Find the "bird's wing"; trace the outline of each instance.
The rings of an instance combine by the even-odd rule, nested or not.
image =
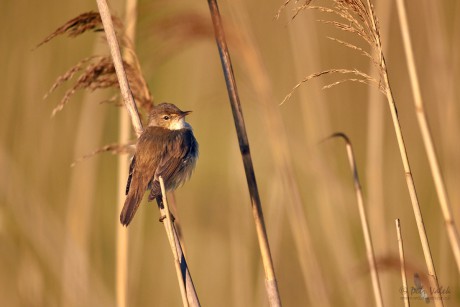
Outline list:
[[[183,168],[187,166],[187,158],[191,150],[195,150],[196,144],[193,134],[190,130],[178,130],[169,133],[173,133],[173,137],[168,137],[169,141],[156,170],[154,176],[155,182],[152,183],[152,191],[149,197],[150,200],[161,194],[158,178],[161,176],[163,178],[164,182],[169,184],[171,188],[175,188],[175,185],[180,185],[183,181],[184,178],[180,175]],[[174,182],[172,182],[171,178],[175,178]]]
[[[120,220],[123,225],[128,225],[134,216],[146,190],[148,189],[149,185],[153,178],[158,165],[160,161],[156,153],[162,150],[160,146],[162,142],[156,138],[152,137],[156,134],[150,133],[143,133],[140,137],[137,144],[136,152],[130,167],[130,175],[128,179],[127,190],[128,194],[122,211],[120,216]]]
[[[129,191],[132,179],[132,177],[135,165],[135,156],[133,156],[131,161],[129,169],[129,173],[127,181],[125,195],[127,195]]]
[[[143,192],[148,189],[148,185],[156,175],[156,171],[161,163],[164,150],[165,134],[147,131],[140,136],[137,144],[136,153],[134,157],[135,162],[132,178],[131,187],[135,185],[137,187],[143,189]],[[145,130],[149,130],[160,129],[155,127],[149,127]]]

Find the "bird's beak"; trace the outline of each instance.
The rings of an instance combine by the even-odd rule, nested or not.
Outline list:
[[[182,117],[184,117],[190,114],[191,113],[193,112],[191,111],[182,111],[180,115]]]

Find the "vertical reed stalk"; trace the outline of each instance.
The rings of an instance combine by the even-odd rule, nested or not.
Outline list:
[[[368,92],[367,135],[366,140],[366,173],[367,199],[369,204],[368,211],[369,222],[373,229],[380,230],[373,233],[375,253],[388,253],[390,242],[388,232],[388,208],[385,202],[385,181],[384,176],[385,154],[385,137],[387,133],[384,114],[386,109],[384,98],[380,91],[370,89]],[[391,43],[390,39],[391,33],[390,28],[393,9],[393,1],[378,1],[376,6],[379,12],[379,21],[382,40],[389,43],[382,46],[384,54],[387,54]],[[382,296],[388,298],[394,294],[392,285],[391,276],[381,273],[380,278],[382,292]],[[371,65],[369,75],[374,76],[379,75],[379,68],[375,65]]]
[[[162,220],[166,230],[174,258],[175,267],[180,289],[183,305],[185,307],[189,307],[185,286],[185,279],[182,274],[181,267],[178,250],[176,249],[173,232],[173,223],[172,216],[169,209],[163,178],[160,175],[159,179],[161,190],[162,196],[163,208],[160,208],[161,212],[164,214],[166,221]]]
[[[116,229],[117,240],[116,245],[116,297],[117,307],[126,307],[127,302],[126,299],[127,295],[128,261],[128,230],[119,226],[117,222]],[[124,204],[125,196],[124,189],[126,185],[127,171],[129,167],[128,158],[124,155],[118,155],[118,196],[117,215],[121,211]],[[129,117],[124,109],[120,109],[119,116],[119,143],[124,144],[128,140],[130,135]]]
[[[347,135],[343,133],[335,133],[330,137],[339,137],[343,138],[346,143],[346,147],[349,164],[353,175],[354,187],[357,199],[358,206],[361,223],[366,249],[366,254],[369,266],[371,277],[375,301],[375,305],[378,307],[383,307],[383,302],[381,290],[375,258],[373,246],[370,232],[365,210],[361,186],[359,178],[352,145]]]
[[[451,207],[435,150],[425,111],[420,88],[409,29],[406,12],[403,0],[396,0],[397,8],[401,29],[404,48],[407,61],[407,66],[410,78],[412,93],[414,97],[415,110],[419,126],[429,163],[443,217],[449,240],[450,245],[459,271],[460,273],[460,239],[456,225],[452,214]]]
[[[388,222],[388,208],[385,204],[385,182],[384,178],[385,148],[385,135],[387,134],[384,114],[386,108],[384,98],[380,91],[370,89],[368,92],[367,134],[366,147],[367,147],[366,164],[367,202],[372,205],[368,206],[369,222],[374,228],[380,230],[374,233],[375,253],[387,253],[389,249]],[[389,43],[382,46],[384,55],[388,53],[390,42],[391,31],[390,31],[393,1],[380,1],[376,3],[379,13],[379,21],[382,40]],[[394,292],[390,275],[382,274],[380,278],[382,289],[382,296],[387,298],[391,296]],[[371,65],[369,73],[372,76],[378,75],[380,68],[375,65]]]
[[[405,261],[403,245],[403,241],[401,233],[401,228],[400,221],[399,219],[395,219],[396,228],[397,234],[398,245],[399,251],[399,255],[401,270],[402,285],[403,289],[402,293],[404,297],[404,303],[405,307],[409,307],[410,303],[408,294],[409,289],[407,283],[406,274]]]
[[[398,117],[397,110],[391,89],[382,47],[373,9],[370,0],[367,0],[367,5],[371,19],[374,38],[378,52],[380,66],[383,72],[383,82],[384,90],[388,103],[400,153],[403,165],[406,180],[417,226],[428,271],[431,288],[439,289],[439,285],[431,252],[417,195],[403,137]],[[439,307],[444,305],[442,299],[439,295],[439,299],[435,299],[435,305]]]
[[[116,299],[117,307],[126,307],[127,303],[128,273],[128,230],[117,225],[116,230],[117,239],[116,248]],[[117,215],[122,209],[124,204],[127,173],[129,166],[128,158],[123,155],[118,155],[118,196]],[[127,0],[125,10],[125,37],[133,43],[135,38],[137,15],[137,0]],[[118,144],[126,144],[130,138],[130,129],[129,116],[125,109],[119,108],[119,133]],[[125,52],[125,57],[130,62],[128,58],[132,56],[130,52]]]
[[[371,89],[368,93],[368,116],[366,150],[366,177],[367,195],[368,203],[372,204],[369,208],[369,220],[374,229],[381,229],[374,234],[374,241],[376,244],[376,251],[382,251],[387,252],[389,243],[388,236],[385,201],[384,196],[384,162],[385,122],[383,114],[385,110],[384,97],[380,92]],[[393,1],[383,1],[376,4],[379,9],[379,21],[382,38],[382,40],[389,42],[390,30]],[[372,64],[369,76],[378,75],[380,69]],[[389,49],[389,44],[382,46],[385,55]],[[385,281],[385,276],[381,276],[382,285],[388,284]],[[383,296],[387,296],[384,291]]]
[[[107,38],[111,54],[119,83],[122,96],[125,105],[129,113],[133,127],[136,133],[137,137],[139,137],[143,130],[142,123],[139,116],[136,103],[135,103],[127,78],[123,64],[119,46],[116,36],[110,12],[106,0],[96,0],[101,18]]]
[[[142,132],[142,125],[133,96],[129,87],[125,70],[123,64],[119,47],[108,6],[105,0],[96,0],[110,49],[121,91],[124,103],[129,112],[130,117],[137,136],[139,137]],[[185,285],[188,302],[191,306],[200,306],[190,273],[177,236],[177,232],[173,226],[172,233],[167,232],[168,237],[171,236],[174,240],[175,248],[178,254],[178,259],[180,259],[180,264],[182,277],[182,281]]]
[[[305,210],[301,195],[299,186],[294,174],[294,168],[288,144],[288,136],[277,105],[273,91],[273,85],[251,32],[251,28],[249,24],[249,19],[246,15],[242,3],[237,8],[239,17],[244,23],[239,31],[234,31],[234,35],[241,35],[241,43],[238,49],[244,62],[244,66],[247,70],[249,75],[260,106],[260,113],[265,123],[267,134],[271,136],[269,142],[273,156],[274,166],[278,174],[277,181],[283,189],[285,208],[283,212],[287,213],[292,233],[296,246],[297,255],[310,304],[317,304],[325,307],[332,305],[326,282],[322,272],[319,260],[312,242],[312,235],[307,223]],[[314,285],[310,280],[315,280]]]
[[[257,235],[265,274],[266,289],[270,306],[281,306],[281,302],[276,279],[265,226],[262,209],[253,166],[244,120],[238,94],[230,57],[225,37],[221,19],[216,0],[208,0],[211,15],[217,44],[222,64],[223,71],[226,82],[228,92],[238,138],[240,150],[242,157],[250,194],[253,214],[256,226]]]

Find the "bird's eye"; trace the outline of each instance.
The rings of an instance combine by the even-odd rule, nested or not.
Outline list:
[[[166,115],[164,116],[163,117],[164,120],[169,120],[170,118],[170,117]]]

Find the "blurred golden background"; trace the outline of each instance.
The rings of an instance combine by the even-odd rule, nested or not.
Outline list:
[[[407,264],[420,274],[427,272],[389,112],[384,96],[369,86],[348,82],[323,91],[321,87],[342,78],[334,75],[315,79],[301,86],[285,104],[278,106],[296,83],[309,74],[332,68],[356,68],[371,74],[369,61],[356,52],[327,39],[327,35],[360,43],[355,37],[315,21],[325,16],[308,10],[291,22],[291,6],[284,10],[278,20],[273,19],[282,1],[218,1],[228,29],[229,44],[246,124],[283,306],[312,306],[322,286],[333,306],[370,306],[374,302],[353,183],[342,140],[319,142],[337,130],[347,133],[354,145],[386,306],[401,306],[401,284],[394,219],[401,219]],[[59,37],[35,50],[35,46],[62,24],[84,12],[97,9],[95,1],[1,1],[0,6],[0,57],[2,102],[0,106],[0,290],[3,306],[115,306],[116,230],[120,226],[117,205],[117,157],[107,152],[69,167],[76,159],[98,148],[118,140],[118,114],[126,109],[100,102],[113,96],[117,90],[79,91],[53,119],[50,114],[71,84],[64,84],[45,100],[41,99],[58,77],[86,56],[109,53],[101,34],[87,33],[76,38]],[[267,306],[261,263],[246,182],[218,52],[213,38],[207,1],[139,1],[135,45],[142,69],[156,103],[167,101],[194,112],[189,118],[200,147],[200,157],[192,179],[175,193],[178,219],[184,235],[187,259],[202,306]],[[460,66],[460,3],[454,0],[434,1],[405,1],[427,116],[456,222],[460,223],[460,142],[459,72]],[[375,1],[391,82],[440,285],[451,290],[444,306],[460,306],[460,277],[447,237],[414,110],[396,7],[393,1]],[[128,306],[180,306],[181,301],[170,250],[155,204],[143,203],[129,229]],[[284,185],[277,162],[286,158],[292,166],[291,185]],[[179,27],[190,16],[202,16],[205,31],[189,26]],[[125,2],[110,1],[112,13],[123,18]],[[423,300],[412,300],[412,306],[424,306]],[[413,272],[408,275],[409,285],[413,285]],[[293,185],[301,193],[292,196]],[[316,270],[310,274],[300,267]]]

